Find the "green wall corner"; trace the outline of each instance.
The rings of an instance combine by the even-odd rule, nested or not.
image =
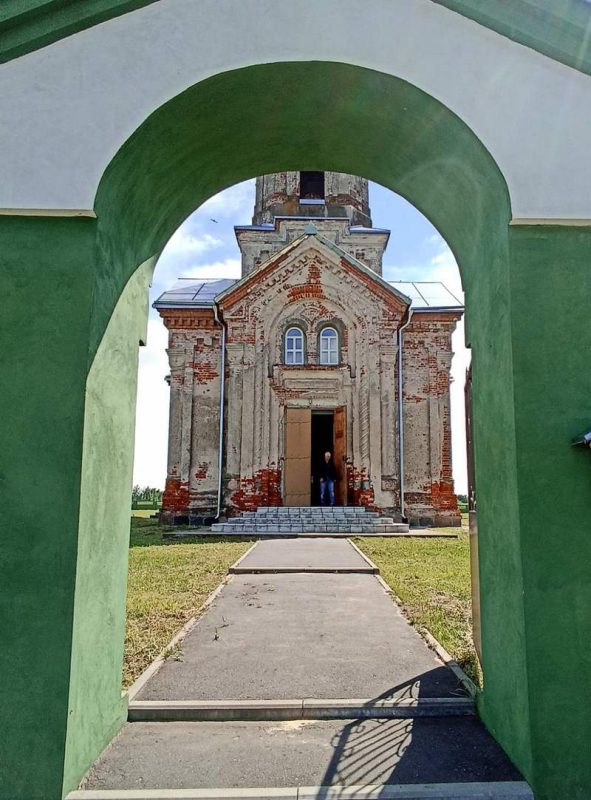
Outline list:
[[[3,516],[2,552],[0,559],[1,612],[0,673],[2,677],[2,735],[0,739],[0,798],[48,799],[61,797],[64,742],[66,738],[72,631],[84,421],[84,393],[88,361],[89,324],[94,278],[95,222],[91,220],[0,216],[0,293],[3,301],[0,316],[0,371],[3,379],[0,397],[0,500]]]
[[[127,713],[127,699],[121,691],[133,460],[133,448],[139,343],[147,340],[148,294],[155,258],[143,264],[131,277],[120,296],[90,368],[86,388],[79,529],[68,718],[63,793],[74,789],[82,774],[124,723]]]

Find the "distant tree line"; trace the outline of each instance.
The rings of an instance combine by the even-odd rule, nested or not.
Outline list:
[[[468,510],[468,496],[464,494],[457,494],[457,499],[459,508],[462,513],[466,513]]]
[[[135,485],[132,490],[132,508],[159,508],[162,497],[162,490],[152,487],[140,487],[139,485]]]

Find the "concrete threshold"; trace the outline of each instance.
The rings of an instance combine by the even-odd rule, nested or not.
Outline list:
[[[520,781],[506,781],[502,782],[374,785],[297,787],[289,788],[196,789],[79,790],[70,793],[65,800],[256,800],[341,800],[534,800],[533,794],[527,783]]]
[[[231,567],[228,573],[235,574],[296,574],[300,573],[313,574],[365,574],[374,575],[379,573],[378,568],[367,565],[368,566],[334,568],[326,567],[303,566],[293,567],[251,567],[245,566]]]
[[[128,705],[128,722],[213,721],[281,721],[305,719],[311,720],[334,719],[380,719],[471,716],[476,713],[472,698],[465,697],[447,698],[406,698],[398,700],[354,699],[305,699],[253,701],[249,700],[209,701],[156,701],[133,701]]]
[[[165,532],[162,537],[167,540],[194,539],[204,537],[232,537],[248,539],[284,539],[297,538],[304,539],[325,538],[344,539],[352,537],[357,538],[421,538],[458,539],[459,534],[451,533],[434,533],[421,530],[398,533],[376,533],[348,532],[344,533],[332,532],[271,532],[267,531],[229,532],[223,533],[204,530],[197,531]]]

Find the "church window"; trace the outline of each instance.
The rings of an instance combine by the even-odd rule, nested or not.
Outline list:
[[[285,335],[285,363],[288,365],[300,365],[304,364],[304,335],[301,328],[293,327],[288,329]]]
[[[306,172],[300,172],[300,200],[320,200],[324,201],[325,195],[325,181],[324,172],[317,172],[310,171]]]
[[[337,331],[331,327],[325,327],[320,334],[320,364],[325,365],[338,365],[339,361],[339,343]]]

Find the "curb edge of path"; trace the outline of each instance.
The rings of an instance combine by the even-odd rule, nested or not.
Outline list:
[[[405,698],[396,700],[354,699],[321,699],[313,698],[277,700],[152,701],[136,701],[130,704],[128,722],[209,722],[242,721],[249,722],[309,720],[441,718],[475,716],[476,712],[472,699],[467,697],[447,698]]]
[[[373,570],[373,574],[377,577],[380,576],[380,571],[376,564],[355,544],[351,537],[347,539],[347,540],[354,549],[368,564]]]
[[[220,583],[207,597],[197,611],[195,615],[188,620],[156,657],[132,684],[122,695],[127,695],[128,704],[132,703],[137,695],[145,686],[150,679],[159,671],[166,661],[168,653],[181,642],[199,621],[203,617],[204,613],[219,595],[225,586],[232,580],[233,576],[230,570],[241,562],[256,546],[259,542],[254,542],[248,550],[235,562],[230,567]]]
[[[396,784],[348,786],[304,786],[283,788],[175,789],[103,790],[77,790],[67,795],[66,800],[257,800],[315,800],[319,798],[326,800],[400,800],[492,800],[535,800],[531,789],[525,781],[505,781],[500,782],[447,783],[431,784]]]
[[[458,663],[432,634],[423,626],[417,626],[413,624],[405,612],[403,601],[387,583],[381,575],[377,574],[375,577],[382,587],[385,592],[389,594],[398,607],[400,612],[404,618],[419,634],[425,641],[429,648],[433,650],[442,662],[453,672],[457,679],[464,688],[470,697],[475,700],[482,690],[476,684],[465,672]]]
[[[135,698],[148,682],[161,668],[166,662],[169,652],[180,643],[201,619],[204,613],[219,595],[227,584],[232,580],[233,575],[228,572],[217,587],[210,593],[194,615],[181,628],[148,666],[122,695],[127,696],[128,704],[133,703]],[[256,546],[255,542],[241,558],[244,558]]]

